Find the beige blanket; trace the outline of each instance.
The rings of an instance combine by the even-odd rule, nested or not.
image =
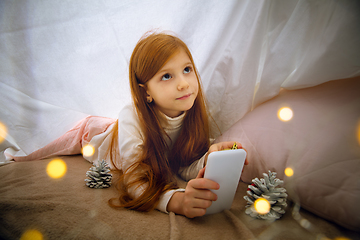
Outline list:
[[[46,172],[46,168],[51,159],[26,162],[16,162],[0,167],[0,175],[2,179],[0,183],[0,239],[18,239],[29,230],[35,230],[46,239],[276,239],[280,240],[303,239],[317,239],[322,236],[332,239],[339,236],[346,236],[352,239],[359,239],[358,233],[351,232],[302,210],[300,212],[303,224],[310,222],[307,229],[300,226],[299,222],[292,218],[291,203],[286,213],[281,219],[274,222],[253,219],[244,213],[246,203],[243,197],[246,193],[247,184],[240,182],[231,210],[216,214],[192,219],[170,213],[166,214],[155,210],[149,213],[143,213],[125,209],[116,210],[110,207],[107,202],[110,198],[118,196],[114,186],[107,189],[94,189],[86,187],[84,180],[91,165],[79,155],[62,157],[67,165],[67,171],[64,177],[57,179],[51,179]]]

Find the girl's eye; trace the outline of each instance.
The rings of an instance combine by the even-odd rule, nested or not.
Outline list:
[[[171,75],[170,74],[166,74],[164,75],[163,75],[161,80],[166,81],[171,79]]]
[[[185,67],[184,69],[184,73],[190,73],[191,71],[191,67]]]

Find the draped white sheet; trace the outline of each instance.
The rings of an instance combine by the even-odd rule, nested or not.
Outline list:
[[[142,1],[126,0],[62,1],[16,0],[17,1],[0,1],[0,120],[7,128],[6,140],[1,143],[0,151],[12,146],[22,150],[17,154],[27,154],[45,145],[63,134],[79,120],[88,115],[96,115],[116,118],[122,107],[131,100],[128,79],[128,64],[131,53],[139,38],[147,31],[154,29],[172,31],[188,44],[200,73],[212,115],[223,132],[259,104],[277,95],[281,88],[295,89],[313,86],[331,80],[360,75],[360,3],[356,0],[323,1],[285,0],[229,0],[225,1],[211,0],[194,0],[171,1],[164,0]]]

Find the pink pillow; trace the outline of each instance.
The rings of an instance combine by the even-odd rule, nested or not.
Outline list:
[[[260,177],[269,170],[277,172],[277,177],[285,181],[285,186],[291,199],[300,203],[302,207],[324,218],[335,222],[350,229],[356,230],[360,229],[360,111],[360,78],[354,78],[328,82],[315,87],[292,91],[282,90],[278,96],[260,105],[241,119],[222,135],[216,139],[216,142],[225,141],[239,141],[247,151],[250,164],[245,169],[241,179],[249,184],[253,178]],[[278,110],[283,107],[289,107],[293,113],[293,118],[285,122],[278,119]],[[295,173],[292,177],[285,176],[284,171],[286,167],[291,167]]]

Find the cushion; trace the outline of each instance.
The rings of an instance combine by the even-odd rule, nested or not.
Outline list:
[[[214,142],[227,141],[239,141],[248,152],[249,165],[245,167],[241,180],[249,184],[254,177],[261,178],[263,173],[267,173],[269,170],[277,172],[277,177],[284,180],[284,185],[288,192],[291,200],[300,204],[304,208],[324,218],[335,222],[350,229],[360,229],[360,116],[360,78],[344,79],[328,82],[314,87],[298,90],[281,90],[278,96],[260,105],[246,115],[218,138]],[[284,107],[291,108],[293,115],[290,121],[282,121],[278,116],[278,110]],[[293,170],[293,175],[289,177],[284,174],[284,170],[289,167]]]

